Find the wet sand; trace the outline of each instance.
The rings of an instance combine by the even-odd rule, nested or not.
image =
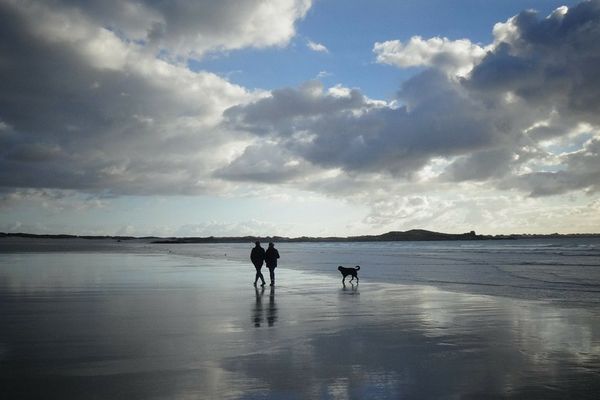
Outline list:
[[[595,398],[600,389],[600,315],[596,309],[566,308],[550,303],[451,292],[427,286],[362,282],[359,286],[342,286],[339,278],[278,267],[276,288],[253,288],[253,267],[241,263],[160,255],[93,253],[36,253],[32,254],[0,254],[0,384],[4,398],[195,399],[280,398],[288,399],[441,398]]]

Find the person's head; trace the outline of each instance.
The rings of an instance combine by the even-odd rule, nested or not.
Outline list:
[[[268,246],[271,248],[274,247],[274,243],[273,242],[269,242]]]
[[[260,246],[260,242],[259,241],[255,241],[255,246],[258,247]]]

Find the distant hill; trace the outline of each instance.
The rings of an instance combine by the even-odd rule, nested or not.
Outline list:
[[[4,233],[0,232],[0,238],[7,237],[35,238],[46,239],[99,239],[120,241],[131,240],[146,240],[155,243],[175,244],[196,243],[249,243],[258,240],[265,242],[271,241],[280,243],[287,242],[372,242],[395,241],[439,241],[458,240],[525,239],[548,238],[569,238],[600,237],[600,234],[561,234],[555,233],[546,235],[530,234],[488,235],[478,235],[473,231],[458,234],[442,233],[419,229],[404,231],[392,231],[379,235],[367,235],[343,237],[308,237],[304,236],[293,238],[274,236],[261,237],[253,236],[229,237],[174,237],[164,238],[151,236],[147,237],[119,236],[80,236],[76,235],[52,234]]]
[[[467,233],[455,234],[442,233],[425,230],[414,229],[407,231],[393,231],[379,235],[372,236],[372,235],[348,237],[348,241],[420,241],[443,240],[479,240],[488,239],[492,237],[481,235],[477,235],[474,230]]]
[[[343,237],[302,237],[292,238],[275,236],[273,237],[256,237],[252,236],[238,237],[197,237],[173,238],[157,240],[152,243],[205,243],[252,242],[258,240],[262,241],[285,242],[363,242],[386,241],[419,241],[442,240],[480,240],[492,238],[487,236],[478,235],[473,231],[462,234],[451,234],[434,232],[423,230],[412,230],[404,232],[394,231],[379,235],[370,235]]]

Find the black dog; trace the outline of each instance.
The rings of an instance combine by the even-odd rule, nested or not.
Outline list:
[[[357,275],[357,271],[360,270],[360,266],[356,266],[355,268],[348,268],[340,266],[339,265],[338,269],[341,273],[343,276],[342,283],[345,284],[345,279],[348,275],[352,276],[350,280],[351,283],[354,278],[356,278],[358,284],[359,279]]]

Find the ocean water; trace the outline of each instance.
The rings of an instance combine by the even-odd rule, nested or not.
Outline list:
[[[359,275],[363,282],[382,282],[431,285],[445,289],[468,293],[496,295],[535,300],[548,300],[569,304],[593,307],[600,306],[600,238],[583,238],[579,239],[538,239],[471,241],[345,243],[285,243],[277,244],[281,257],[278,265],[303,271],[312,271],[332,276],[340,276],[336,266],[361,266]],[[156,249],[174,253],[205,258],[248,262],[252,244],[181,244],[177,245],[151,245]]]

